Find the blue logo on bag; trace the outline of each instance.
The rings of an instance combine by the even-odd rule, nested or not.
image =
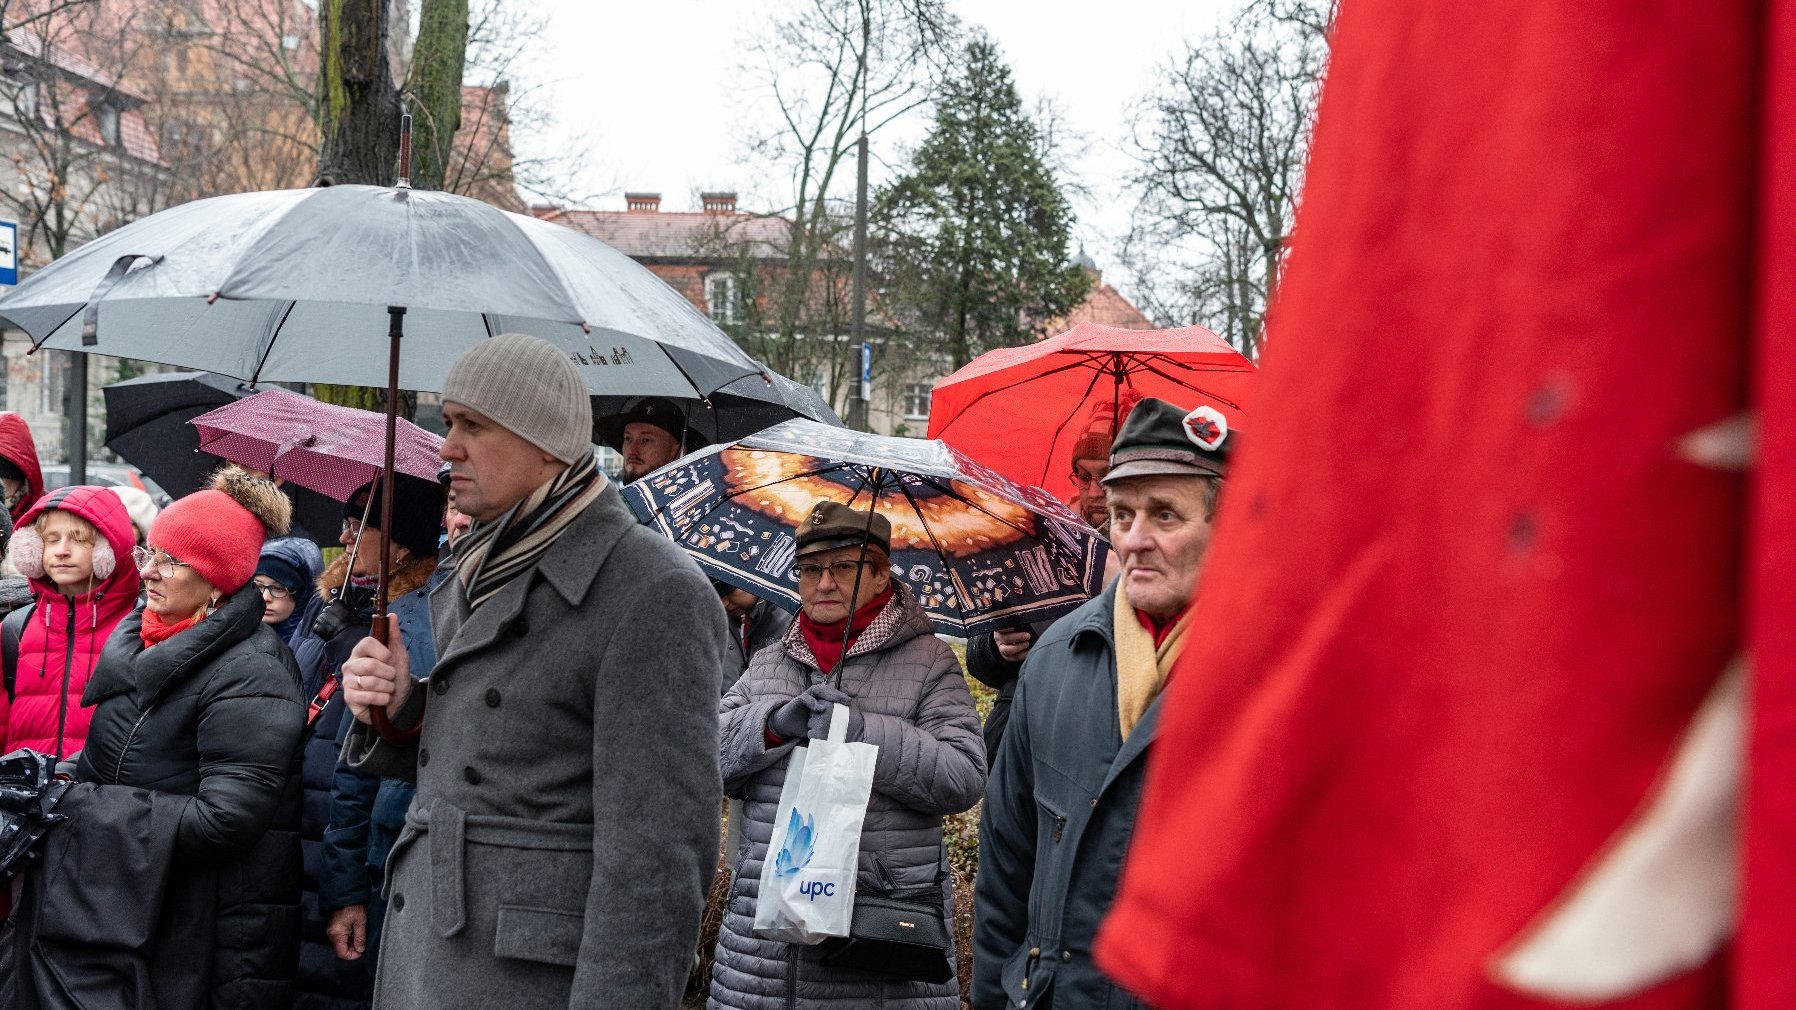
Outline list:
[[[802,817],[795,808],[790,814],[785,840],[775,859],[775,874],[784,876],[797,874],[810,863],[814,855],[814,818]]]

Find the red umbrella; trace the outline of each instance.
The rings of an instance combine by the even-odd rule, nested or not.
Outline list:
[[[200,437],[198,449],[343,501],[381,474],[386,453],[387,419],[384,414],[321,402],[284,389],[272,388],[212,410],[191,420]],[[400,418],[396,424],[393,460],[397,471],[433,481],[440,465],[441,438]]]
[[[1072,494],[1070,451],[1086,431],[1101,428],[1107,439],[1116,429],[1115,412],[1146,396],[1189,407],[1205,403],[1218,407],[1233,422],[1239,422],[1256,373],[1255,366],[1219,336],[1202,327],[1136,331],[1083,322],[1064,333],[1030,345],[990,350],[935,385],[927,437],[940,438],[1022,486],[1042,486],[1064,500]]]

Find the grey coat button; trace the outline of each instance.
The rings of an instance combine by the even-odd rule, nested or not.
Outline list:
[[[479,785],[483,781],[483,777],[479,771],[470,765],[464,768],[464,777],[467,782],[472,785]]]
[[[417,762],[420,768],[428,765],[430,758],[429,752],[426,748],[420,747]]]
[[[495,688],[489,688],[485,695],[485,701],[488,706],[492,708],[496,708],[500,707],[501,701],[501,693]]]

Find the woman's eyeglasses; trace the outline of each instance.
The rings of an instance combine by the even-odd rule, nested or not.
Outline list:
[[[154,571],[160,579],[168,579],[174,577],[174,569],[192,567],[186,563],[180,562],[165,552],[141,546],[133,549],[132,556],[140,575]]]
[[[275,600],[284,599],[291,595],[291,590],[277,583],[254,582],[256,588],[265,596]]]
[[[795,564],[791,570],[800,583],[813,583],[818,581],[826,569],[831,575],[834,582],[843,583],[851,581],[864,561],[842,560],[826,566],[809,563]]]

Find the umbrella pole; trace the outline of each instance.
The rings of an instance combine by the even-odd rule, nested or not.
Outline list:
[[[836,663],[830,672],[839,689],[841,672],[852,644],[850,637],[856,612],[856,601],[863,573],[868,541],[879,499],[880,468],[874,467],[870,474],[870,491],[869,514],[859,552],[855,578],[852,584],[848,605],[848,613],[843,632],[843,645]]]
[[[392,514],[395,490],[395,454],[399,369],[405,307],[388,306],[390,349],[386,404],[383,485],[381,508],[382,551],[380,561],[373,630],[377,640],[385,644],[386,619],[392,562]]]
[[[388,647],[403,647],[403,643],[388,642],[388,622],[386,618],[391,564],[391,519],[395,486],[394,464],[398,393],[398,374],[405,307],[389,306],[390,340],[382,504],[381,508],[383,545],[371,632],[375,640]],[[381,738],[394,743],[409,743],[421,734],[422,722],[408,730],[400,730],[393,726],[384,707],[376,706],[369,711],[371,726]]]

